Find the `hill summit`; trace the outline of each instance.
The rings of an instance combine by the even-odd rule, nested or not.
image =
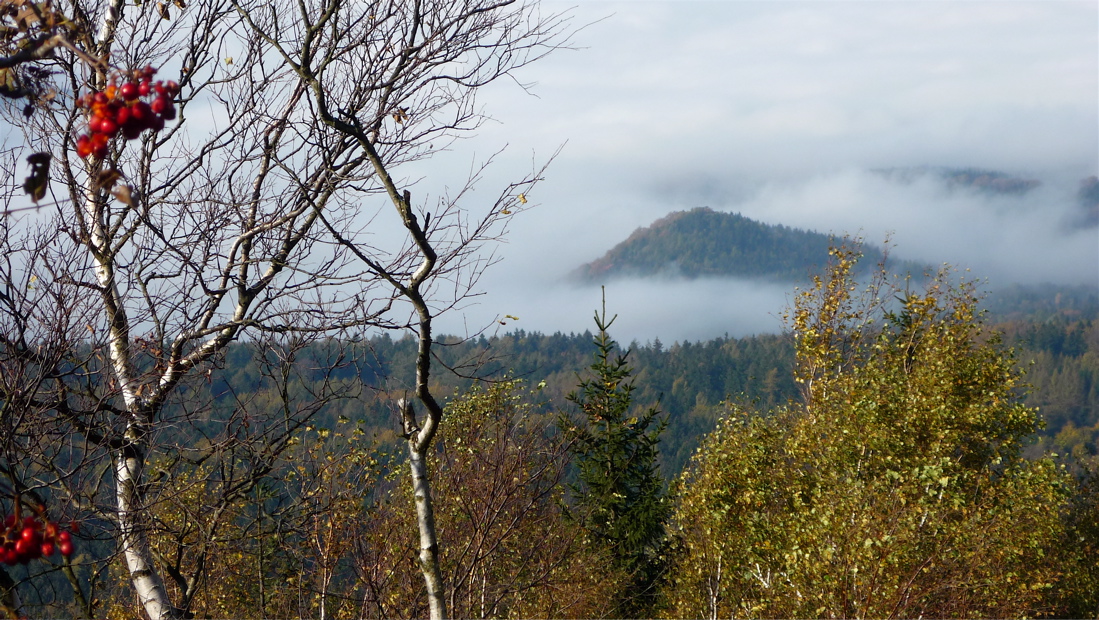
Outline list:
[[[601,282],[620,277],[655,277],[693,279],[700,277],[734,277],[796,282],[804,280],[811,271],[819,270],[827,261],[831,237],[817,232],[761,223],[736,213],[716,212],[706,206],[686,211],[674,212],[636,231],[600,258],[577,269],[573,274],[580,281]],[[868,245],[863,247],[865,265],[874,265],[882,259],[881,250]]]

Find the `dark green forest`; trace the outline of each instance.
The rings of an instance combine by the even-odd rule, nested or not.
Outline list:
[[[521,331],[469,340],[438,336],[433,384],[447,411],[430,470],[450,608],[457,617],[639,617],[889,615],[941,617],[1086,616],[1097,602],[1099,531],[1099,298],[1087,288],[1013,287],[982,298],[973,285],[940,278],[920,289],[888,287],[868,305],[853,299],[853,257],[835,249],[838,265],[795,299],[787,333],[691,342],[614,342],[614,309],[596,315],[593,331],[551,335]],[[417,341],[380,336],[284,343],[281,347],[236,341],[169,404],[157,441],[178,448],[151,463],[151,531],[161,535],[153,552],[173,571],[200,561],[202,594],[190,603],[202,617],[288,617],[317,613],[323,604],[332,617],[422,617],[426,608],[413,515],[398,399],[410,393]],[[109,522],[87,513],[79,519],[71,577],[51,564],[6,567],[29,605],[42,610],[91,609],[90,617],[126,618],[138,613],[120,559],[112,553]],[[233,487],[246,464],[261,472],[257,483],[216,513],[195,508]],[[283,458],[269,461],[262,444],[235,441],[237,432],[267,437],[290,423]],[[67,580],[80,582],[95,599],[72,602]]]
[[[661,440],[660,458],[665,476],[672,477],[680,472],[697,447],[700,438],[713,429],[728,402],[750,403],[766,410],[799,397],[793,376],[794,344],[789,334],[769,334],[739,338],[721,337],[699,342],[634,342],[621,346],[633,368],[634,402],[639,406],[658,406],[667,416],[668,426]],[[1085,289],[1048,286],[1009,287],[983,299],[990,329],[1001,332],[1031,388],[1026,392],[1025,403],[1038,407],[1045,424],[1036,441],[1036,452],[1055,445],[1059,451],[1096,454],[1099,432],[1099,297]],[[592,332],[544,334],[519,330],[503,335],[466,340],[444,336],[439,337],[438,360],[443,371],[434,374],[438,393],[456,397],[476,384],[518,379],[540,387],[547,407],[565,408],[567,395],[574,390],[592,359]],[[319,424],[333,425],[339,416],[363,420],[382,442],[395,439],[399,421],[391,400],[410,385],[416,342],[412,338],[394,339],[385,334],[356,342],[330,342],[309,352],[319,369],[330,363],[334,351],[341,351],[348,361],[336,375],[346,380],[354,376],[375,390],[362,393],[358,399],[335,402],[319,413]],[[262,384],[249,345],[238,342],[224,359],[227,380],[207,386],[214,399],[238,398]]]

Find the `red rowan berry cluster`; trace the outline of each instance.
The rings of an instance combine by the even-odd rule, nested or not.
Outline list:
[[[92,155],[98,158],[106,157],[108,150],[108,140],[120,134],[127,140],[136,139],[143,131],[150,129],[156,132],[164,128],[165,122],[176,119],[176,111],[173,100],[179,93],[179,85],[173,81],[151,81],[156,69],[148,67],[131,74],[127,80],[119,86],[118,76],[112,77],[112,83],[104,91],[89,93],[75,100],[77,107],[86,109],[88,117],[88,133],[78,137],[76,144],[77,153],[82,159]]]
[[[25,516],[21,520],[14,514],[9,514],[4,521],[0,558],[6,565],[27,564],[32,560],[49,557],[59,553],[66,557],[71,556],[74,551],[73,541],[70,532],[61,528],[57,523],[49,521],[43,514]]]

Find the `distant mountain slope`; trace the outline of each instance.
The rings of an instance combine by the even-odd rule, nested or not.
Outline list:
[[[1040,186],[1042,181],[1017,176],[999,171],[976,168],[958,168],[922,166],[918,167],[879,169],[872,171],[894,181],[911,182],[921,177],[930,175],[938,178],[951,188],[960,188],[990,194],[1005,194],[1022,195]]]
[[[1085,228],[1099,227],[1099,177],[1091,176],[1081,182],[1077,196],[1077,202],[1079,209],[1076,220],[1069,223]]]
[[[892,181],[910,183],[925,177],[937,178],[949,188],[990,195],[1012,196],[1022,196],[1041,186],[1042,181],[998,171],[976,168],[958,168],[921,166],[917,167],[876,169],[872,172]],[[1074,207],[1068,214],[1064,223],[1068,229],[1083,229],[1099,227],[1099,177],[1091,176],[1080,181],[1078,188]]]
[[[754,278],[785,281],[801,281],[812,270],[826,264],[831,238],[826,234],[757,222],[739,214],[718,212],[703,207],[687,211],[674,212],[647,227],[639,229],[600,258],[577,269],[573,275],[582,281],[601,282],[618,277],[667,277],[692,279],[705,276]],[[881,259],[880,249],[866,245],[862,265],[876,265]],[[902,266],[904,270],[922,272],[922,267]]]

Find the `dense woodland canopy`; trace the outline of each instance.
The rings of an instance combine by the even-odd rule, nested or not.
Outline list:
[[[767,410],[797,397],[797,387],[793,378],[794,348],[791,336],[779,334],[668,343],[658,340],[625,346],[634,375],[633,401],[640,406],[658,405],[669,417],[661,443],[661,464],[669,478],[682,470],[703,435],[713,429],[727,402],[750,403]],[[1086,289],[1039,286],[1010,287],[982,299],[990,329],[1003,333],[1004,346],[1014,348],[1016,361],[1032,388],[1024,395],[1025,403],[1037,407],[1044,422],[1035,440],[1045,449],[1060,435],[1058,451],[1084,450],[1095,454],[1099,429],[1099,297]],[[439,393],[457,395],[481,380],[521,379],[540,386],[547,402],[561,408],[591,360],[593,333],[547,334],[518,330],[501,335],[466,340],[442,336],[438,355],[442,364],[456,371],[438,374]],[[357,366],[343,369],[341,377],[357,373],[366,385],[389,389],[410,384],[412,377],[402,370],[415,353],[415,341],[383,335],[360,341]],[[209,387],[212,393],[249,393],[261,384],[257,369],[250,364],[252,349],[242,342],[225,359],[226,383]],[[362,420],[381,437],[392,437],[398,426],[387,401],[373,401],[368,391],[361,397],[371,402],[366,417],[350,403],[323,410],[321,419],[332,420],[341,415]]]
[[[856,613],[943,616],[1088,615],[1096,603],[1099,487],[1094,476],[1099,425],[1099,306],[1089,292],[1016,289],[987,301],[999,311],[984,324],[967,289],[956,293],[946,283],[888,313],[883,306],[849,313],[848,322],[877,311],[892,352],[882,361],[867,353],[877,335],[834,328],[835,350],[805,352],[806,323],[787,334],[676,343],[653,342],[609,350],[603,362],[625,353],[625,373],[614,382],[632,385],[619,419],[631,421],[656,406],[656,420],[666,420],[652,467],[668,480],[666,537],[645,571],[657,570],[655,595],[638,599],[625,595],[640,569],[621,565],[614,545],[588,531],[573,444],[559,429],[558,412],[580,412],[565,399],[600,372],[596,333],[544,335],[520,332],[468,341],[440,337],[439,361],[455,371],[433,375],[453,425],[444,428],[432,475],[441,490],[436,508],[450,609],[460,615],[493,617],[657,615],[823,615]],[[409,489],[401,485],[400,422],[390,395],[414,381],[407,370],[417,342],[383,335],[354,342],[322,341],[292,352],[290,382],[274,380],[263,360],[284,354],[254,343],[238,342],[217,361],[220,378],[189,384],[184,401],[208,403],[209,428],[237,408],[255,411],[316,392],[321,384],[340,392],[294,435],[288,457],[250,495],[217,516],[196,512],[192,499],[210,491],[215,472],[205,463],[176,463],[172,477],[153,481],[156,522],[164,534],[209,549],[192,609],[210,617],[296,616],[417,617],[427,610],[408,513]],[[847,388],[887,402],[906,403],[904,369],[921,367],[920,381],[959,381],[939,374],[938,361],[973,356],[967,371],[1001,392],[994,400],[1018,418],[1008,428],[988,417],[987,434],[958,415],[997,415],[981,397],[923,425],[909,404],[884,419],[852,417],[846,407],[863,398],[805,391],[806,364],[816,356],[839,366],[828,381],[866,379]],[[96,596],[98,613],[121,618],[136,613],[102,525],[87,519],[73,573]],[[60,574],[9,566],[29,608],[73,610]],[[957,350],[897,348],[914,325],[958,335],[927,334],[919,342],[953,342]],[[821,453],[822,437],[858,431],[872,447],[843,443]],[[1003,464],[970,470],[964,454],[990,449]],[[925,440],[941,422],[962,434],[936,448]],[[853,477],[849,469],[898,473],[900,479]],[[748,478],[709,480],[725,467],[740,467]],[[184,440],[202,444],[206,425],[197,419]],[[988,498],[972,509],[945,503],[974,496]],[[174,561],[185,567],[198,557],[186,551]],[[877,456],[859,466],[852,449]],[[726,515],[702,531],[708,513]],[[202,528],[214,525],[219,535],[208,539]],[[825,306],[805,317],[824,320]],[[793,573],[790,557],[806,559]],[[839,528],[855,516],[856,530]],[[801,408],[816,401],[811,419]],[[721,553],[704,546],[721,540]]]

